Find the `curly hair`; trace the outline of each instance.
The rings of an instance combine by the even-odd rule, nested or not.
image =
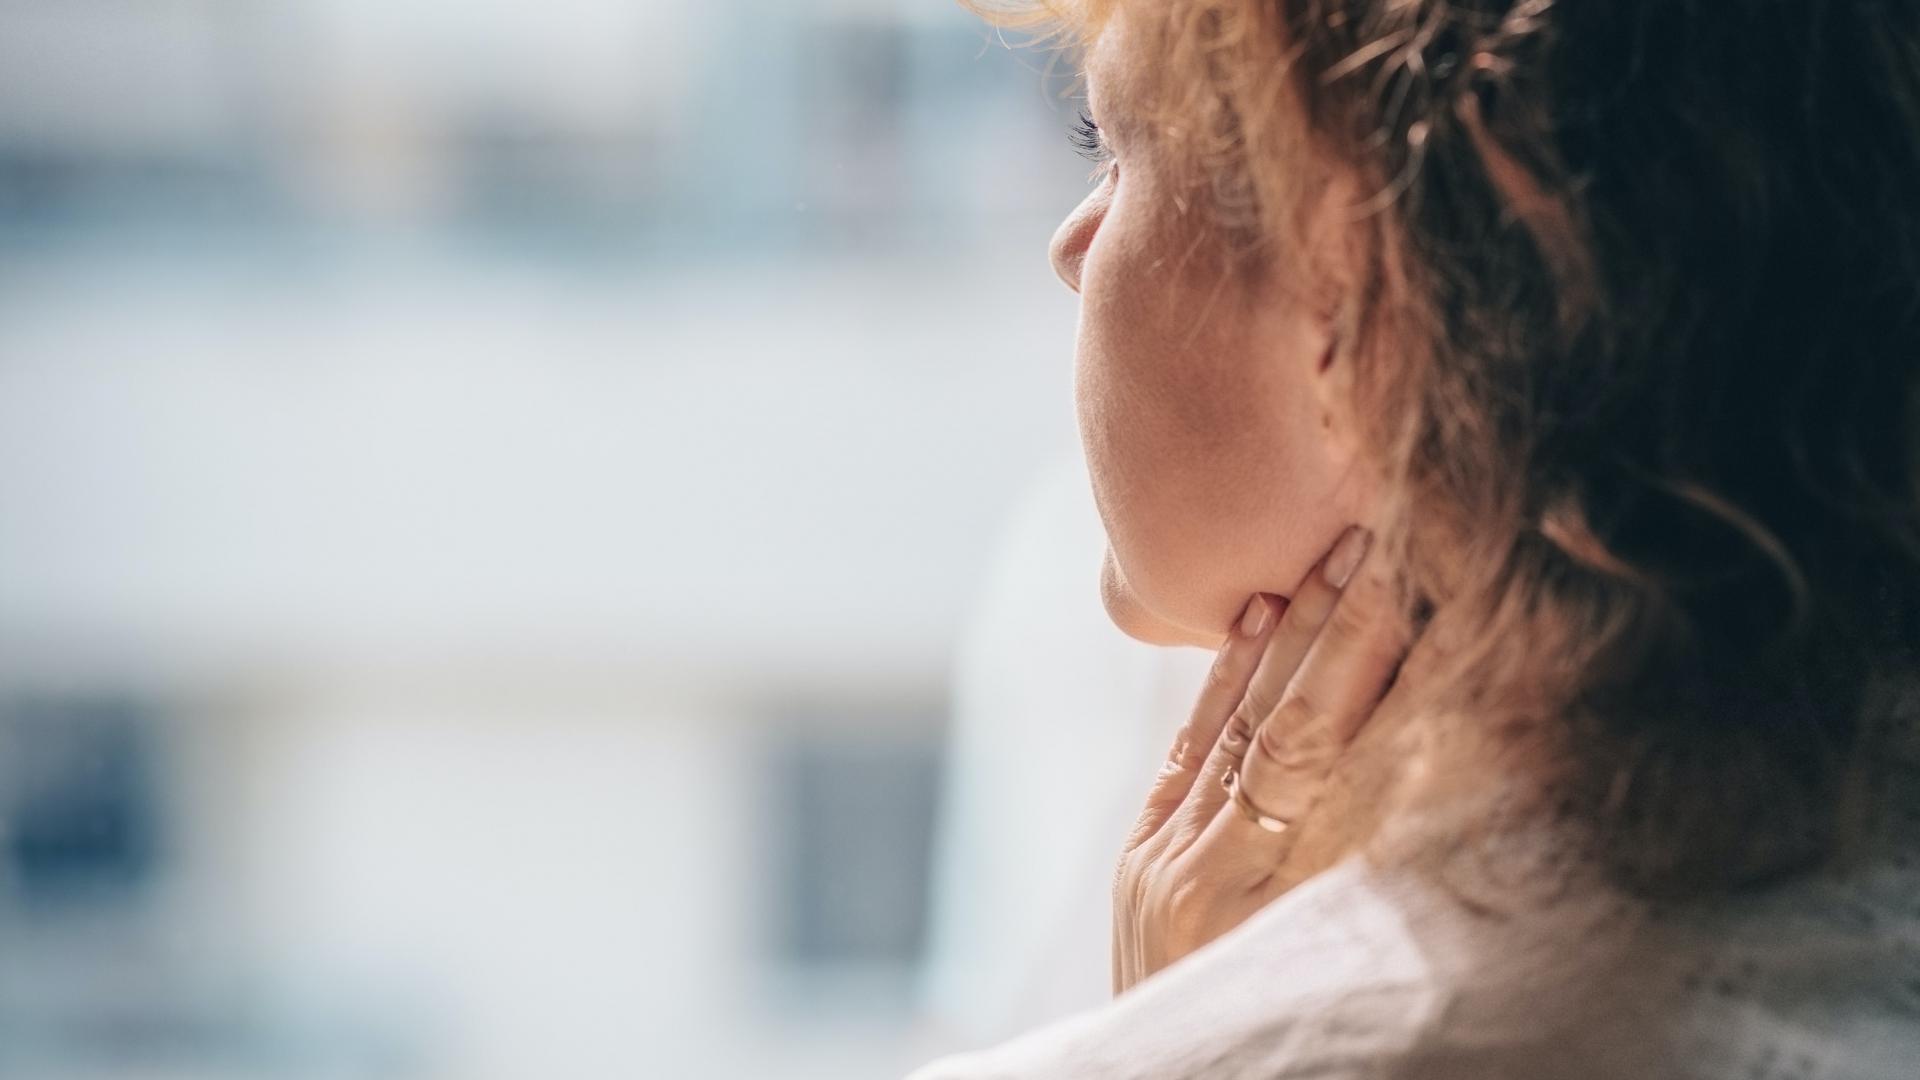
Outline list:
[[[1241,272],[1256,276],[1304,249],[1305,209],[1326,168],[1357,178],[1366,197],[1345,216],[1364,269],[1342,312],[1355,369],[1355,411],[1391,502],[1379,543],[1402,572],[1408,605],[1449,640],[1470,642],[1430,689],[1433,703],[1490,725],[1522,724],[1554,734],[1563,804],[1589,822],[1618,881],[1644,894],[1729,889],[1799,871],[1843,851],[1892,719],[1883,686],[1912,676],[1920,605],[1920,447],[1913,434],[1920,338],[1920,6],[1876,0],[1183,0],[1084,0],[981,8],[998,20],[1057,27],[1083,45],[1122,7],[1144,58],[1151,121]]]

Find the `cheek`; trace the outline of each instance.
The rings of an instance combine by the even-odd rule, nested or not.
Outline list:
[[[1167,275],[1168,259],[1133,231],[1117,205],[1088,253],[1076,363],[1076,406],[1094,489],[1113,551],[1103,587],[1108,608],[1124,631],[1146,640],[1218,640],[1255,590],[1288,595],[1344,523],[1331,487],[1310,386],[1288,374],[1309,371],[1282,328],[1229,316],[1236,307],[1213,293],[1214,275]]]
[[[1083,437],[1096,478],[1116,500],[1141,483],[1143,469],[1156,462],[1157,470],[1173,464],[1168,454],[1194,456],[1204,452],[1183,434],[1222,431],[1221,418],[1207,415],[1228,397],[1216,385],[1222,372],[1212,369],[1219,346],[1196,342],[1180,347],[1181,326],[1194,326],[1192,314],[1181,315],[1181,298],[1170,286],[1165,273],[1165,245],[1155,239],[1163,227],[1135,209],[1136,202],[1151,207],[1153,200],[1136,198],[1131,190],[1117,195],[1087,251],[1081,278],[1081,304],[1075,368],[1076,404]]]

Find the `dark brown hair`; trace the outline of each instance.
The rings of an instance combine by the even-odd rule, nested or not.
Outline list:
[[[1152,79],[1153,120],[1249,273],[1288,264],[1317,173],[1305,156],[1357,178],[1368,197],[1348,215],[1364,269],[1347,299],[1357,412],[1392,499],[1392,523],[1379,540],[1404,571],[1408,598],[1448,640],[1471,642],[1435,690],[1435,703],[1485,724],[1551,722],[1567,802],[1593,825],[1616,877],[1643,892],[1734,888],[1805,868],[1841,848],[1890,715],[1879,685],[1911,675],[1920,587],[1920,460],[1913,415],[1920,348],[1920,6],[1867,0],[1158,0],[1027,5],[1087,40],[1121,7]]]

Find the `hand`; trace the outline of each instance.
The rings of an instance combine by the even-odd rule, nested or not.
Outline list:
[[[1180,730],[1119,860],[1114,884],[1113,977],[1116,994],[1231,929],[1289,886],[1279,870],[1293,839],[1294,824],[1311,811],[1330,769],[1384,694],[1408,646],[1382,576],[1357,572],[1366,554],[1367,533],[1352,528],[1314,569],[1289,602],[1276,597],[1256,595],[1218,654],[1195,708]],[[1272,820],[1263,826],[1232,801],[1222,784],[1233,772],[1245,801]]]

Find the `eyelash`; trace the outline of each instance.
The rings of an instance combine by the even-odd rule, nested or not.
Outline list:
[[[1068,139],[1078,153],[1095,165],[1094,178],[1098,179],[1111,170],[1113,155],[1091,115],[1083,110],[1080,114],[1078,122],[1068,134]]]

